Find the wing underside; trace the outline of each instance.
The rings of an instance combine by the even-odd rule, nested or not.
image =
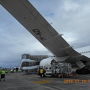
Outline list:
[[[78,53],[71,47],[70,46],[62,37],[57,31],[56,33],[56,30],[44,19],[41,15],[31,4],[28,0],[0,0],[1,5],[3,5],[3,7],[7,9],[20,23],[31,33],[32,33],[34,37],[35,37],[48,49],[55,55],[61,57],[67,56],[78,55]]]

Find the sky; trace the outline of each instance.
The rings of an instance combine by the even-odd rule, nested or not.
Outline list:
[[[76,49],[81,52],[86,51],[86,50],[90,51],[90,24],[90,0],[29,0],[34,6],[41,14],[55,29],[58,33],[63,34],[63,38],[75,49]],[[24,53],[28,53],[32,55],[51,55],[51,52],[46,49],[39,41],[34,38],[34,36],[33,36],[12,16],[0,5],[0,67],[4,66],[5,67],[10,67],[19,66],[21,62],[21,55]],[[89,53],[88,55],[90,55]]]

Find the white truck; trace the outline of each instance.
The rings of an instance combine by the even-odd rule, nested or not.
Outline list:
[[[47,59],[45,59],[40,62],[40,67],[44,69],[46,72],[45,71],[45,76],[60,76],[58,77],[66,76],[70,76],[72,73],[72,68],[70,63],[61,63],[56,61],[56,60],[49,58]]]

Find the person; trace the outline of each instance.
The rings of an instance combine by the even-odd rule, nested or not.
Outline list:
[[[2,72],[0,69],[0,75],[1,77],[1,72]],[[0,76],[0,80],[1,82],[1,78]]]
[[[16,68],[16,72],[18,72],[19,68]]]
[[[5,74],[6,74],[5,70],[2,70],[1,73],[1,77],[0,82],[1,80],[5,81]]]
[[[42,67],[40,70],[40,76],[43,77],[45,76],[45,71]]]

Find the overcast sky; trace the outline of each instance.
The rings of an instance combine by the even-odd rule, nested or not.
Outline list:
[[[83,47],[83,49],[78,49],[80,52],[80,50],[85,51],[85,50],[90,50],[90,0],[29,0],[43,16],[60,34],[63,34],[63,36],[68,43],[75,48],[79,48]],[[51,53],[32,36],[19,22],[14,19],[1,5],[0,8],[0,65],[3,66],[10,66],[8,67],[16,66],[20,65],[21,59],[21,54],[26,53],[33,54],[31,55],[40,54],[44,55],[46,54],[51,55]],[[87,49],[86,48],[87,46]]]

